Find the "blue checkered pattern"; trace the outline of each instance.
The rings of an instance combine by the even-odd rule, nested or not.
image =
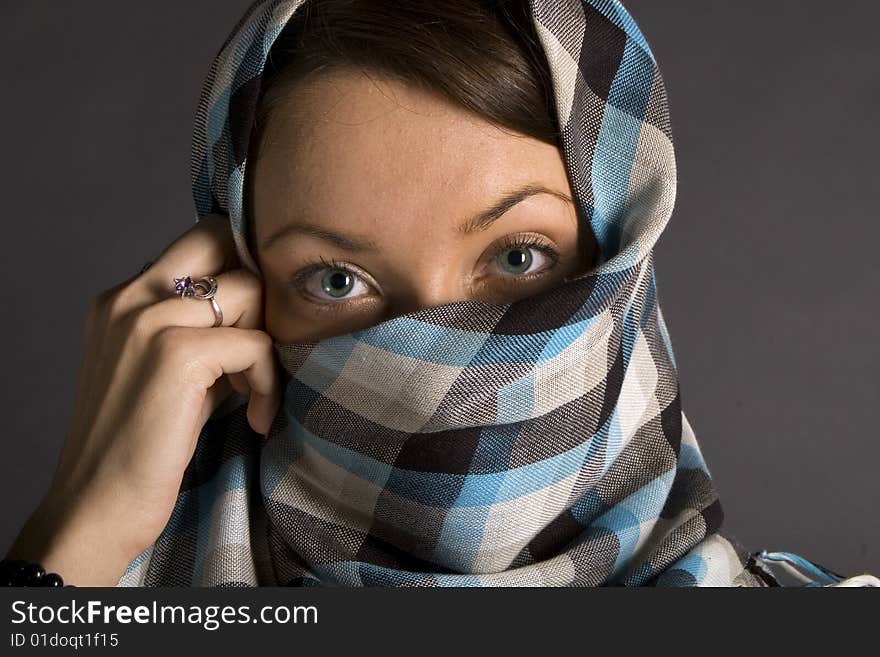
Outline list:
[[[375,586],[762,586],[767,584],[745,567],[746,551],[720,532],[723,515],[716,490],[682,406],[672,346],[657,299],[652,250],[672,212],[676,190],[676,166],[663,79],[647,42],[621,3],[607,0],[532,0],[528,5],[552,75],[555,106],[575,200],[596,236],[603,256],[591,272],[538,295],[507,305],[465,301],[416,311],[351,334],[305,344],[274,343],[289,379],[283,404],[265,440],[249,428],[243,404],[228,403],[205,424],[170,521],[158,541],[129,565],[120,585],[239,586],[270,585]],[[261,72],[272,43],[304,0],[254,2],[217,54],[203,87],[192,149],[192,183],[198,218],[215,211],[228,215],[242,264],[259,273],[247,246],[243,197],[247,145]]]

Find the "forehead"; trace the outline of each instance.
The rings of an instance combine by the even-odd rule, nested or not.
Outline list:
[[[564,189],[565,173],[557,147],[498,127],[442,97],[403,82],[358,71],[344,71],[320,76],[290,88],[273,110],[260,147],[260,156],[255,165],[254,191],[257,202],[279,219],[278,205],[303,210],[305,205],[317,205],[334,210],[365,209],[377,204],[404,213],[424,216],[425,208],[452,210],[475,199],[481,203],[501,189],[535,180]]]

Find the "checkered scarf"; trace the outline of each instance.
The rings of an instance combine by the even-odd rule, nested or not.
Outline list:
[[[265,439],[249,427],[242,402],[221,407],[204,426],[169,523],[157,541],[130,564],[119,585],[528,586],[763,586],[746,565],[746,552],[719,532],[723,516],[717,492],[682,406],[673,351],[658,301],[652,251],[672,212],[676,193],[676,167],[664,82],[646,39],[617,0],[530,0],[531,15],[550,68],[570,185],[582,216],[588,217],[602,252],[597,268],[551,290],[507,305],[465,301],[419,310],[354,333],[309,343],[274,344],[288,377],[283,405]],[[247,148],[264,63],[274,39],[304,0],[260,0],[251,6],[218,53],[205,82],[197,115],[192,154],[193,189],[199,218],[213,211],[228,214],[242,264],[259,273],[246,244],[242,197]]]

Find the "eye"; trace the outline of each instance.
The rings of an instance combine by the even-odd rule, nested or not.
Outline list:
[[[494,259],[503,275],[516,277],[525,276],[529,278],[534,274],[551,268],[560,258],[554,249],[537,238],[519,238],[514,240],[506,240]]]
[[[516,247],[505,249],[499,256],[499,262],[502,269],[507,272],[516,275],[520,275],[529,272],[534,261],[533,249],[526,247]]]
[[[370,291],[370,285],[365,282],[359,274],[349,267],[335,262],[327,262],[323,261],[309,266],[299,272],[293,279],[294,285],[308,295],[322,302],[344,301],[359,297]]]

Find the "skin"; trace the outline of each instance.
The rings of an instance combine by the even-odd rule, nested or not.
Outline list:
[[[262,287],[259,279],[239,264],[227,216],[208,215],[168,246],[147,271],[104,291],[93,299],[85,323],[83,351],[74,410],[59,460],[48,491],[19,534],[7,556],[39,562],[47,572],[59,572],[66,582],[81,586],[114,586],[128,563],[155,541],[170,518],[188,464],[205,421],[232,389],[248,393],[247,419],[254,431],[265,434],[278,409],[284,388],[270,337],[262,328]],[[196,279],[213,272],[218,282],[217,302],[223,310],[223,325],[215,327],[211,306],[204,301],[182,300],[170,291],[172,278],[189,271]]]
[[[499,129],[444,100],[391,80],[375,81],[358,72],[338,72],[305,82],[278,108],[266,131],[260,158],[251,163],[257,249],[263,280],[240,266],[226,216],[210,214],[171,243],[148,270],[101,293],[93,300],[86,322],[75,409],[49,490],[14,542],[8,557],[35,560],[70,584],[114,586],[127,564],[153,543],[170,519],[184,473],[206,420],[232,389],[248,395],[247,418],[254,431],[265,435],[277,413],[284,387],[271,341],[309,341],[353,331],[420,308],[469,299],[505,303],[540,292],[589,269],[598,251],[590,231],[579,231],[562,155],[555,146]],[[207,303],[183,301],[169,291],[173,277],[214,275],[219,283],[216,299],[224,314],[223,326],[213,328],[214,315]],[[507,193],[524,185],[541,186],[549,190],[523,198],[490,223],[465,235],[459,228]],[[337,261],[351,276],[340,298],[321,290],[321,277],[328,272],[320,260]],[[510,251],[512,240],[538,241],[553,257],[534,246],[519,246]],[[372,249],[355,249],[344,241],[373,241]],[[293,222],[294,227],[267,246],[270,237]],[[310,272],[306,267],[315,260],[325,269]],[[343,243],[325,238],[331,232],[342,235]],[[311,235],[303,232],[303,221],[312,223]]]
[[[264,277],[266,331],[282,342],[307,341],[348,333],[421,308],[467,299],[503,303],[536,294],[594,266],[597,249],[591,231],[580,231],[562,154],[556,146],[500,128],[441,97],[396,80],[347,69],[297,82],[269,117],[258,156],[250,161],[256,240],[256,258]],[[459,228],[509,192],[528,185],[548,190],[524,197],[484,228],[466,234]],[[373,243],[363,249],[320,235],[333,232],[348,241]]]

